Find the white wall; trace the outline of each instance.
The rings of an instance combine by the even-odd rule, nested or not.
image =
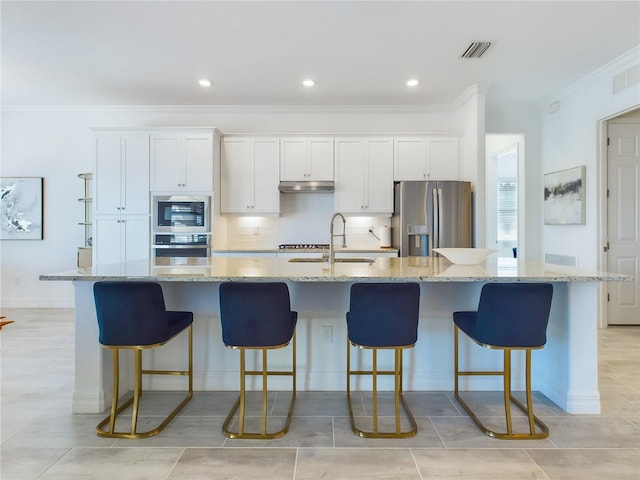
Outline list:
[[[544,113],[542,117],[542,145],[543,173],[552,172],[582,165],[586,165],[586,225],[555,225],[543,226],[543,253],[550,253],[577,256],[578,266],[584,268],[597,268],[602,247],[598,227],[602,190],[603,175],[601,171],[602,145],[601,120],[634,107],[640,105],[640,85],[612,94],[613,76],[638,64],[640,57],[640,46],[603,67],[577,84],[572,86],[548,101],[549,105],[559,101],[559,109],[553,113]]]
[[[0,304],[4,307],[72,306],[72,286],[65,282],[42,282],[37,279],[40,274],[57,272],[74,268],[76,264],[76,250],[82,239],[82,229],[76,224],[82,218],[82,205],[76,200],[83,195],[82,184],[76,173],[92,170],[92,147],[90,127],[215,126],[224,133],[458,133],[465,131],[460,124],[465,118],[448,108],[418,109],[342,108],[306,110],[292,108],[217,108],[131,108],[76,109],[15,109],[2,111],[1,176],[44,176],[44,241],[0,241],[1,268]]]

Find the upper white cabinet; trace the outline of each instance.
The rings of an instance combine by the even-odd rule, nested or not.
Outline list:
[[[389,137],[345,137],[335,139],[335,210],[342,213],[379,215],[380,214],[391,215],[393,211],[393,156],[394,152],[393,139]]]
[[[113,133],[100,133],[95,136],[95,152],[94,173],[95,189],[93,202],[95,215],[149,214],[149,135],[136,133],[127,134]]]
[[[151,134],[151,191],[202,191],[211,192],[213,188],[214,133],[203,131],[184,132],[169,131]]]
[[[460,150],[460,139],[455,136],[420,136],[418,137],[394,137],[394,180],[398,181],[413,180],[459,180]]]
[[[307,180],[332,181],[334,177],[333,138],[329,137],[280,137],[280,181],[303,181]]]
[[[221,213],[256,214],[279,214],[279,139],[275,137],[230,137],[223,137],[221,161],[220,209]]]

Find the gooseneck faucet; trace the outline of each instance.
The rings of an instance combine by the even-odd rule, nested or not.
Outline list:
[[[333,245],[333,240],[335,236],[341,236],[343,240],[342,244],[342,248],[346,248],[346,221],[344,217],[341,213],[335,213],[331,219],[330,230],[329,255],[329,263],[334,265],[335,261],[335,253]],[[342,219],[343,225],[343,233],[340,235],[334,235],[334,221],[338,216]]]

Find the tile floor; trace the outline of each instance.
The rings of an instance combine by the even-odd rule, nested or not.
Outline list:
[[[594,416],[568,415],[540,394],[536,396],[537,412],[551,428],[551,438],[538,441],[499,441],[483,435],[457,405],[450,392],[407,392],[407,397],[420,427],[417,437],[404,440],[365,440],[351,434],[343,392],[299,392],[290,433],[274,441],[227,440],[221,433],[221,425],[235,394],[230,392],[197,392],[182,413],[161,434],[146,440],[119,440],[98,438],[93,431],[101,416],[69,414],[73,377],[73,311],[61,309],[15,309],[1,312],[16,321],[1,332],[1,480],[55,479],[153,479],[298,479],[563,479],[640,479],[640,327],[612,327],[599,331],[599,355],[602,414]],[[472,395],[472,400],[487,421],[498,420],[500,396],[489,391]],[[159,393],[146,396],[144,425],[158,419],[167,397],[179,394]],[[287,395],[274,393],[270,398],[271,414],[276,421],[286,413]],[[356,398],[356,414],[365,415],[368,397]]]

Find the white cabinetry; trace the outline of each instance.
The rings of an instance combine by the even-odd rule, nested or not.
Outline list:
[[[417,137],[394,137],[394,180],[398,181],[413,180],[459,180],[460,144],[459,138],[454,136],[419,136]]]
[[[149,257],[149,135],[140,133],[124,133],[110,132],[96,134],[95,141],[94,179],[95,185],[93,204],[93,265],[99,265]]]
[[[280,180],[285,181],[332,181],[334,177],[333,172],[334,159],[333,154],[333,138],[329,137],[281,137],[280,142]]]
[[[393,212],[393,139],[389,137],[346,137],[335,139],[335,208],[337,212],[348,213],[382,214],[389,215]]]
[[[200,191],[211,192],[213,188],[213,166],[214,134],[213,130],[205,131],[172,131],[151,134],[151,191]]]
[[[128,215],[124,216],[97,216],[94,221],[94,265],[114,264],[133,260],[148,259],[150,254],[149,217],[140,215],[135,216]]]
[[[221,213],[252,214],[279,214],[279,139],[275,137],[238,137],[228,136],[223,139],[222,144],[220,200]]]

